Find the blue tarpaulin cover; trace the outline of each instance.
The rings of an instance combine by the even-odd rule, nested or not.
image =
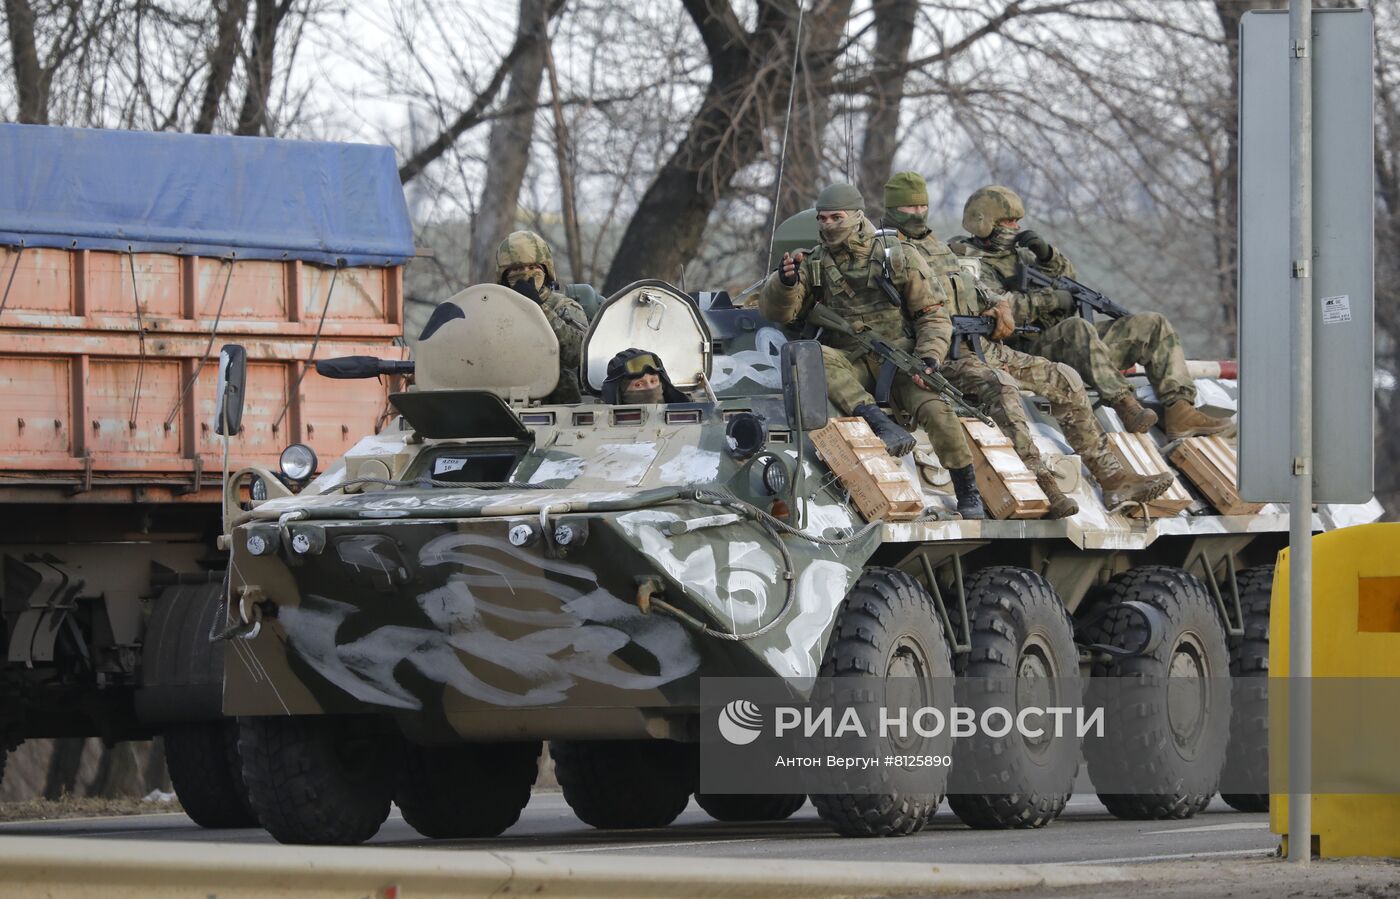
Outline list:
[[[297,259],[328,265],[381,265],[402,263],[414,254],[413,234],[392,150],[381,146],[187,134],[82,129],[0,124],[0,244],[148,252],[264,259]]]

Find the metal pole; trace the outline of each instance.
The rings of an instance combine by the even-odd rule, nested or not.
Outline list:
[[[1291,283],[1293,380],[1292,385],[1292,416],[1293,492],[1290,507],[1290,649],[1288,761],[1289,782],[1288,859],[1295,864],[1309,865],[1311,849],[1311,753],[1312,593],[1312,340],[1313,284],[1310,273],[1313,251],[1312,218],[1312,49],[1311,0],[1290,0],[1290,107],[1292,199],[1290,204],[1292,277]]]

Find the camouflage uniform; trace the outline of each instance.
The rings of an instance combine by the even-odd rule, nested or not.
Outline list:
[[[1144,312],[1114,320],[1104,320],[1095,325],[1076,315],[1052,289],[1018,292],[1007,288],[1015,282],[1018,264],[1034,265],[1053,277],[1076,277],[1073,265],[1057,248],[1049,247],[1050,259],[1041,261],[1025,247],[998,246],[985,234],[959,237],[950,243],[954,254],[979,257],[984,283],[998,291],[1006,290],[1017,325],[1034,325],[1043,328],[1040,334],[1018,335],[1015,340],[1020,349],[1072,366],[1096,389],[1104,402],[1113,405],[1133,391],[1120,370],[1142,363],[1161,403],[1166,407],[1181,399],[1194,404],[1196,392],[1179,339],[1172,325],[1160,313]],[[1018,198],[1007,189],[987,187],[973,195],[1005,193],[1009,204],[1004,217],[1019,219],[1025,214]],[[964,224],[971,230],[966,214]]]
[[[543,273],[534,279],[534,291],[559,344],[560,379],[557,388],[545,399],[546,403],[578,403],[582,398],[579,376],[583,340],[588,328],[588,318],[581,305],[559,290],[551,252],[541,237],[531,231],[516,231],[507,236],[497,250],[497,281],[530,295],[519,287],[525,279],[521,276],[507,282],[507,270],[512,267],[531,264],[541,266]]]
[[[770,275],[759,298],[759,309],[768,319],[783,324],[802,318],[816,302],[823,302],[857,328],[868,329],[918,357],[942,360],[947,354],[952,330],[943,285],[929,278],[928,269],[916,254],[905,254],[900,241],[877,240],[870,225],[862,216],[854,237],[837,250],[815,247],[799,266],[797,284],[783,285],[778,271]],[[940,395],[917,386],[906,374],[897,374],[892,385],[890,401],[925,429],[942,465],[950,469],[961,469],[973,463],[965,434],[953,408]],[[843,414],[875,401],[870,392],[878,378],[882,361],[844,335],[828,333],[822,335],[830,399]],[[894,307],[874,280],[882,271],[880,255],[889,244],[894,282],[904,300],[904,309]],[[906,336],[906,313],[912,322],[914,337]]]
[[[1079,374],[1069,365],[1015,350],[991,339],[982,341],[983,358],[979,358],[968,340],[955,338],[957,359],[950,359],[941,369],[956,388],[974,397],[1010,438],[1017,453],[1034,474],[1051,501],[1051,517],[1063,517],[1078,512],[1077,504],[1065,497],[1036,445],[1020,392],[1022,387],[1047,399],[1068,443],[1095,475],[1120,476],[1118,463],[1109,450],[1107,437],[1095,417]],[[953,251],[930,230],[921,214],[899,212],[897,206],[922,206],[928,204],[923,179],[915,173],[896,173],[885,186],[886,226],[898,228],[905,242],[920,252],[936,282],[943,281],[952,300],[952,315],[979,316],[996,305],[1003,295],[978,286],[962,267]]]
[[[1036,447],[1020,391],[1024,388],[1049,400],[1052,414],[1060,424],[1069,445],[1087,460],[1107,452],[1107,438],[1095,418],[1080,376],[1068,365],[1013,349],[995,341],[982,340],[984,359],[977,356],[968,341],[961,340],[957,358],[949,360],[941,370],[959,389],[975,398],[1011,439],[1019,456],[1036,475],[1049,470]],[[934,275],[947,277],[954,298],[952,314],[979,316],[996,301],[993,295],[982,293],[989,300],[982,300],[971,280],[962,269],[948,246],[930,232],[918,239],[905,236],[905,241],[919,250]]]

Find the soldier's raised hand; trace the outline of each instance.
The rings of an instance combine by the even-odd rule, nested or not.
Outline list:
[[[799,250],[795,255],[784,252],[779,270],[781,283],[790,287],[796,285],[798,278],[797,273],[798,269],[806,254]]]

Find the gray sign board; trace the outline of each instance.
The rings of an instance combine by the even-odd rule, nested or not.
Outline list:
[[[1374,195],[1372,51],[1372,20],[1370,10],[1315,10],[1313,17],[1313,246],[1312,277],[1314,447],[1314,501],[1333,503],[1367,502],[1373,494],[1373,395]],[[1240,407],[1239,465],[1241,495],[1252,501],[1288,502],[1291,497],[1292,460],[1290,399],[1292,314],[1291,308],[1289,108],[1291,44],[1287,12],[1246,13],[1241,24],[1240,183],[1240,307],[1239,311]]]

